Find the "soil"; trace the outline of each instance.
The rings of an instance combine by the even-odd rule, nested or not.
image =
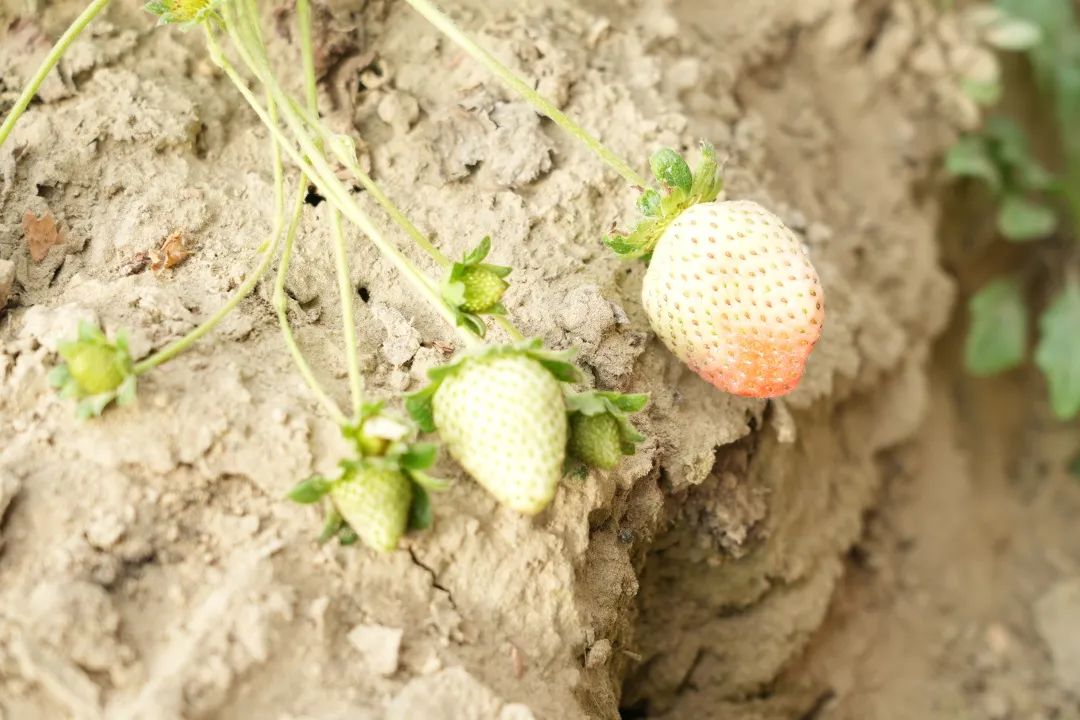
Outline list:
[[[267,282],[198,348],[141,379],[138,404],[83,423],[46,385],[56,346],[83,317],[131,330],[133,352],[141,357],[196,326],[243,281],[268,230],[273,196],[265,132],[206,58],[199,35],[156,27],[136,5],[116,3],[71,50],[0,154],[0,289],[15,276],[0,321],[0,719],[429,719],[719,718],[732,719],[1080,718],[1080,552],[1073,529],[1080,489],[1061,469],[1074,444],[1041,404],[1035,377],[969,382],[958,372],[959,302],[968,288],[961,267],[945,267],[941,248],[949,233],[980,231],[944,222],[940,154],[979,114],[961,90],[963,79],[994,72],[994,61],[960,19],[929,0],[632,0],[448,2],[462,23],[622,155],[642,162],[652,147],[691,149],[708,137],[726,160],[727,195],[764,202],[806,239],[826,289],[828,321],[801,388],[783,401],[740,400],[714,391],[676,362],[650,334],[638,299],[643,268],[613,259],[599,241],[606,229],[632,220],[634,194],[577,145],[504,91],[402,4],[391,0],[333,0],[316,18],[324,117],[361,140],[362,156],[386,191],[452,257],[491,234],[494,262],[516,268],[506,304],[520,326],[552,347],[576,348],[590,385],[653,395],[641,424],[650,439],[616,470],[567,479],[551,509],[532,521],[501,508],[445,458],[438,469],[457,482],[438,498],[434,527],[387,555],[317,543],[318,514],[281,500],[298,478],[332,469],[344,446],[296,374],[276,328]],[[453,335],[404,286],[360,234],[350,234],[361,348],[371,396],[395,399],[453,351]],[[311,194],[287,291],[300,343],[337,398],[348,392],[324,204]],[[0,0],[0,113],[78,5]],[[290,87],[298,80],[287,10],[267,8],[272,50]],[[191,256],[155,274],[147,258],[178,232]],[[57,221],[46,243],[24,229],[25,215]]]

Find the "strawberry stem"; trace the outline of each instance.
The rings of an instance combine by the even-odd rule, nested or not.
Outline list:
[[[406,0],[413,8],[439,30],[531,104],[535,108],[584,144],[604,162],[632,185],[643,189],[649,186],[648,181],[591,134],[561,111],[552,103],[527,84],[516,74],[466,34],[444,13],[428,0]]]
[[[336,136],[320,121],[316,110],[312,107],[305,111],[297,105],[293,104],[298,115],[304,120],[311,130],[318,134],[320,146],[324,143],[338,160],[345,166],[399,227],[403,231],[443,270],[450,268],[455,264],[426,237],[394,202],[385,194],[374,180],[360,167],[350,140],[345,136]],[[495,322],[516,342],[526,338],[509,319],[503,316],[495,316]]]
[[[334,242],[335,262],[342,316],[343,332],[351,395],[353,404],[352,422],[359,422],[363,405],[364,383],[358,356],[358,343],[354,315],[354,293],[350,279],[347,245],[340,214],[336,208],[330,207],[328,217]],[[317,117],[318,111],[311,24],[310,0],[297,0],[296,7],[307,103],[309,112]],[[254,23],[253,29],[257,34],[260,48],[264,47],[258,24]],[[316,147],[322,151],[321,139],[316,139]],[[249,1],[249,13],[254,13],[255,9]]]
[[[2,146],[13,130],[17,122],[31,102],[41,85],[74,40],[78,37],[94,18],[104,10],[111,0],[94,0],[83,11],[56,42],[45,59],[31,78],[9,113],[0,127],[0,146]]]
[[[251,42],[241,37],[233,4],[225,4],[225,25],[234,45],[247,65],[278,102],[286,123],[300,145],[299,149],[293,146],[280,127],[270,122],[268,114],[224,55],[212,28],[204,24],[211,59],[225,72],[252,109],[279,142],[291,161],[315,182],[326,198],[365,234],[445,320],[456,328],[453,311],[441,299],[432,282],[396,248],[387,242],[361,207],[352,199],[344,185],[336,178],[324,155],[319,152],[311,137],[302,130],[302,121],[293,107],[283,103],[287,98],[274,79],[265,60],[257,61],[251,52]],[[479,340],[463,329],[457,329],[463,343],[469,346],[478,344]]]

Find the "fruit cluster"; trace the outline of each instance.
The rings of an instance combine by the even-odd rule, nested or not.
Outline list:
[[[436,461],[437,446],[418,441],[420,433],[437,433],[456,462],[503,505],[528,516],[543,511],[555,498],[563,474],[574,465],[609,470],[646,439],[628,419],[647,405],[647,396],[606,390],[575,391],[582,379],[569,353],[545,349],[539,340],[527,340],[512,323],[502,302],[511,268],[485,262],[493,247],[488,237],[458,262],[452,262],[421,233],[357,163],[352,140],[329,131],[318,116],[309,0],[298,0],[296,10],[306,90],[306,107],[285,91],[271,68],[255,0],[156,0],[145,7],[164,23],[203,30],[209,54],[270,132],[276,206],[273,233],[263,248],[262,260],[233,298],[196,330],[139,363],[133,363],[122,335],[110,342],[98,328],[81,327],[78,340],[59,348],[63,362],[52,375],[65,396],[79,398],[81,415],[97,415],[111,402],[132,402],[138,377],[183,351],[210,330],[252,290],[277,258],[278,274],[274,295],[281,332],[303,378],[351,442],[352,454],[340,462],[337,477],[309,477],[288,494],[299,504],[331,500],[322,539],[359,540],[377,551],[393,550],[406,530],[427,528],[433,519],[429,494],[447,485],[425,473]],[[654,332],[679,360],[719,390],[757,399],[783,395],[796,387],[823,326],[823,289],[803,244],[777,217],[754,202],[721,200],[722,176],[713,148],[705,143],[697,172],[675,151],[663,148],[652,156],[653,185],[473,41],[427,0],[407,0],[417,11],[567,132],[577,137],[640,192],[641,221],[632,232],[604,239],[618,256],[647,262],[641,300]],[[343,217],[365,234],[423,299],[456,331],[464,348],[453,361],[430,372],[430,385],[406,398],[407,418],[363,401]],[[350,415],[321,388],[291,332],[283,287],[309,182],[329,201],[328,223],[336,261],[353,407]],[[446,272],[441,283],[433,280],[385,238],[339,177],[333,162],[341,163],[420,249]],[[0,144],[66,46],[109,1],[94,0],[54,49],[0,129]],[[291,218],[286,214],[285,158],[300,174]],[[491,316],[510,342],[488,343],[485,316]],[[248,86],[252,78],[266,94],[261,101]],[[247,78],[229,58],[238,58]]]

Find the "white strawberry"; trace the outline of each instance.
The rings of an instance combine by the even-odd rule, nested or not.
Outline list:
[[[540,350],[537,341],[523,346],[486,348],[454,365],[436,369],[431,386],[410,398],[409,408],[424,429],[437,429],[450,453],[470,475],[502,503],[516,511],[531,515],[542,511],[553,499],[562,475],[567,441],[567,412],[561,382],[576,380],[577,372],[562,356]]]
[[[813,347],[821,335],[824,318],[824,292],[803,243],[773,214],[751,201],[717,201],[723,184],[713,147],[703,143],[702,163],[695,175],[682,157],[671,150],[661,150],[652,157],[653,172],[667,194],[647,189],[637,204],[645,217],[630,235],[608,237],[605,242],[621,257],[650,259],[641,297],[651,325],[666,346],[690,368],[719,389],[745,397],[767,398],[786,394],[798,385]]]
[[[800,239],[773,214],[750,200],[697,204],[682,212],[667,228],[655,248],[643,284],[642,299],[652,327],[668,348],[694,371],[719,389],[741,396],[765,398],[786,394],[797,386],[810,353],[820,336],[824,317],[824,294],[817,274]]]

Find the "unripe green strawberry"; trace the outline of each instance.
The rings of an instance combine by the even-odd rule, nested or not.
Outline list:
[[[719,389],[745,397],[767,398],[786,394],[798,386],[808,358],[821,333],[824,316],[824,292],[803,243],[773,214],[751,201],[705,202],[685,209],[667,227],[656,246],[643,284],[642,299],[651,325],[665,345],[685,364]]]
[[[588,465],[603,469],[611,469],[618,463],[623,454],[619,423],[612,415],[606,413],[590,416],[579,414],[571,415],[569,428],[570,436],[569,447],[572,454]]]
[[[560,383],[543,364],[524,354],[496,354],[465,359],[457,369],[442,381],[432,399],[434,422],[447,449],[468,473],[502,503],[521,513],[534,514],[544,509],[554,497],[561,475],[567,440],[566,407]]]
[[[368,465],[360,467],[333,485],[330,495],[339,513],[368,547],[385,552],[395,549],[400,538],[407,531],[410,507],[413,499],[413,486],[402,472],[388,468],[380,468]]]
[[[95,395],[116,390],[130,373],[125,353],[118,353],[112,345],[97,343],[74,343],[60,349],[59,353],[66,363],[71,377],[78,383],[84,394]]]
[[[477,265],[464,268],[458,279],[464,286],[464,300],[459,307],[466,312],[477,314],[487,313],[499,304],[509,285],[503,278],[484,265]]]

